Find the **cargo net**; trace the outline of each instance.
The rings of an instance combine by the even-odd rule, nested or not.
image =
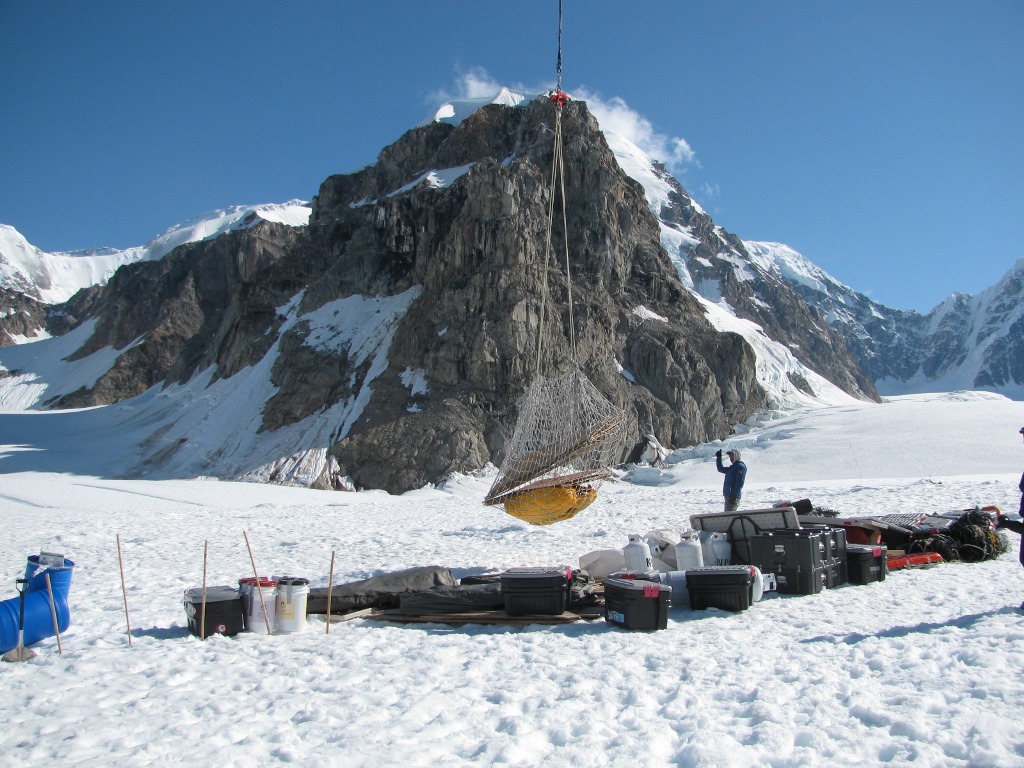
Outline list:
[[[610,467],[627,428],[625,414],[606,399],[577,367],[556,379],[536,378],[523,399],[515,430],[504,462],[494,483],[483,502],[488,505],[503,505],[508,514],[535,525],[546,525],[571,518],[595,500],[599,486],[611,473]]]

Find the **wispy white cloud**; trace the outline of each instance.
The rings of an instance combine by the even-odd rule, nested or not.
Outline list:
[[[573,98],[585,100],[603,130],[614,133],[630,141],[651,157],[662,162],[674,172],[680,172],[689,167],[701,167],[695,152],[685,138],[668,135],[658,132],[650,121],[634,109],[621,97],[608,98],[583,86],[570,92]],[[513,84],[499,82],[482,67],[475,67],[457,72],[453,85],[433,94],[431,98],[436,102],[456,99],[461,100],[485,98],[495,95],[504,87],[526,94],[537,94],[546,92],[553,87],[553,83],[529,86],[519,83]]]
[[[458,71],[453,84],[434,93],[430,98],[436,102],[441,102],[449,100],[464,100],[486,98],[496,95],[503,87],[525,94],[543,93],[550,89],[551,85],[533,86],[527,86],[521,83],[498,82],[483,67],[473,67],[466,70]]]
[[[720,196],[720,186],[716,183],[704,182],[701,187],[702,195],[706,198],[714,198]]]
[[[657,131],[649,120],[631,107],[620,97],[607,98],[586,88],[573,90],[573,97],[585,100],[590,110],[597,119],[603,130],[609,131],[626,138],[651,157],[662,162],[675,172],[689,166],[700,167],[695,152],[685,138],[665,135]]]

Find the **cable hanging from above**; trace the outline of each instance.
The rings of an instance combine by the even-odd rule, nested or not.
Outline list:
[[[548,96],[554,107],[554,142],[542,278],[541,303],[539,315],[535,377],[521,403],[516,426],[500,471],[484,501],[488,505],[502,504],[507,513],[532,524],[545,525],[571,518],[595,500],[599,486],[611,473],[611,464],[625,435],[626,419],[624,412],[607,400],[580,369],[574,317],[566,192],[562,113],[570,99],[561,89],[562,4],[560,0],[557,69],[557,89]],[[545,325],[550,294],[548,285],[549,267],[554,261],[552,240],[555,217],[555,197],[561,197],[569,344],[571,364],[567,372],[554,378],[544,378],[542,368]]]

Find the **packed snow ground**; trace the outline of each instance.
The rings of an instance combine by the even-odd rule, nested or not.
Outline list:
[[[10,766],[274,765],[337,766],[518,765],[575,766],[823,766],[830,765],[1010,766],[1024,762],[1020,714],[1024,709],[1024,571],[1017,563],[1018,536],[1009,533],[1012,552],[994,561],[893,572],[884,582],[801,597],[771,594],[742,614],[673,608],[666,632],[629,632],[599,621],[555,627],[404,625],[357,619],[330,627],[312,616],[305,634],[196,639],[186,629],[182,590],[201,584],[204,541],[209,543],[208,584],[234,584],[252,572],[243,532],[247,533],[260,572],[304,576],[325,587],[332,552],[336,553],[335,584],[420,565],[448,565],[457,576],[523,565],[573,564],[587,551],[625,545],[628,534],[686,526],[689,515],[720,508],[720,484],[711,444],[671,455],[666,469],[640,467],[603,486],[598,501],[571,521],[536,529],[481,504],[492,476],[466,477],[398,497],[377,492],[341,493],[217,481],[129,481],[81,474],[24,471],[17,445],[0,446],[0,583],[11,597],[28,555],[55,549],[76,562],[71,589],[71,627],[62,636],[62,656],[53,637],[36,644],[31,662],[0,665],[0,764]],[[958,393],[810,410],[744,428],[726,444],[742,449],[750,470],[744,508],[804,497],[846,515],[911,511],[936,512],[992,503],[1015,513],[1024,449],[1016,432],[1024,421],[1022,405],[994,395]],[[48,441],[60,452],[63,414],[41,415],[33,447],[45,469]],[[116,543],[120,535],[133,639],[128,645]],[[25,415],[0,414],[0,441],[6,421]],[[103,452],[82,437],[81,452]]]

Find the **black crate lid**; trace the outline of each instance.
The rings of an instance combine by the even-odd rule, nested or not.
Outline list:
[[[646,596],[654,597],[663,593],[671,595],[672,591],[671,585],[639,579],[629,579],[609,578],[604,581],[606,589],[610,586],[616,588],[639,592],[642,592]]]
[[[238,589],[234,587],[226,585],[206,586],[206,602],[208,603],[239,599],[240,594]],[[203,596],[203,591],[202,587],[193,587],[185,590],[185,602],[201,604]]]
[[[559,578],[571,580],[572,576],[572,569],[568,566],[547,567],[540,566],[536,567],[520,567],[508,569],[499,574],[501,579],[528,579],[542,577]]]
[[[704,566],[699,568],[687,569],[686,574],[688,580],[691,575],[719,575],[728,576],[745,574],[753,578],[753,566],[747,565],[721,565],[719,566]]]
[[[847,552],[854,554],[870,554],[874,556],[882,555],[887,552],[887,546],[879,544],[874,545],[868,544],[847,544]]]

